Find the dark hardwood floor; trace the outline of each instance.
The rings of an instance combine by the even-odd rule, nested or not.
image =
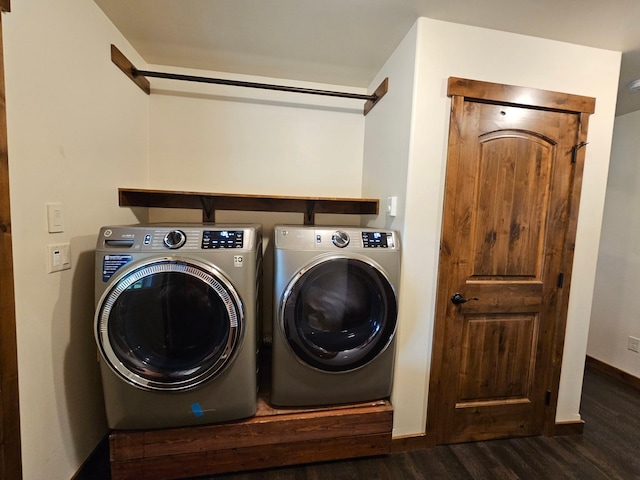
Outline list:
[[[556,480],[565,479],[594,480],[618,479],[623,480],[640,479],[640,391],[587,368],[585,375],[581,408],[581,414],[585,422],[583,435],[556,437],[534,437],[441,446],[429,449],[394,454],[386,456],[271,469],[267,470],[201,477],[197,480],[355,480],[480,479],[484,480],[515,479]],[[108,478],[106,459],[99,471],[79,478],[95,480]]]
[[[591,480],[618,479],[623,480],[640,479],[640,392],[617,381],[587,369],[584,382],[581,412],[585,425],[583,435],[556,437],[534,437],[442,446],[424,450],[393,454],[388,456],[273,469],[268,470],[203,477],[212,480],[350,480],[477,479],[487,480],[508,479],[570,479]]]

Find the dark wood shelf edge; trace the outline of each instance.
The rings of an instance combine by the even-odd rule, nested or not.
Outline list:
[[[120,207],[129,207],[178,208],[203,210],[203,222],[210,223],[215,222],[215,210],[222,210],[286,212],[303,213],[305,225],[314,225],[316,213],[335,214],[378,215],[379,210],[379,199],[316,197],[304,197],[232,194],[142,189],[119,188],[118,193]]]

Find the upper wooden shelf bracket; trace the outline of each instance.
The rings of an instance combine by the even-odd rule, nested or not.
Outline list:
[[[366,101],[363,111],[364,116],[385,96],[388,90],[388,77],[383,80],[372,95],[294,87],[279,85],[215,78],[141,70],[137,69],[115,46],[111,44],[111,61],[116,65],[135,83],[147,94],[151,94],[150,83],[146,77],[151,77],[194,82],[226,85],[306,94],[364,100]]]
[[[304,214],[304,225],[314,225],[316,213],[337,214],[375,215],[379,212],[379,200],[375,199],[310,197],[296,197],[207,193],[176,191],[119,188],[118,192],[119,196],[119,205],[125,207],[185,208],[203,210],[203,222],[210,223],[215,222],[215,210],[295,212]]]

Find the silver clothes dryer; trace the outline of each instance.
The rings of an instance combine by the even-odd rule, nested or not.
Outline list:
[[[94,331],[99,353],[106,412],[109,427],[113,429],[140,429],[163,428],[213,423],[252,416],[256,412],[257,378],[258,320],[261,314],[262,228],[258,225],[179,225],[150,224],[126,226],[106,226],[100,229],[97,243],[95,284],[96,306]]]
[[[276,226],[274,234],[274,318],[272,352],[271,404],[286,406],[314,406],[375,400],[390,396],[392,388],[400,263],[400,243],[396,232],[382,229],[344,227]]]

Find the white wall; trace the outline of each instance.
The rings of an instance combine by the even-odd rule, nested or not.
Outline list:
[[[419,48],[417,40],[418,28],[416,23],[385,64],[370,86],[372,92],[385,77],[389,77],[389,91],[366,117],[365,152],[363,171],[363,197],[381,198],[381,214],[368,220],[368,226],[381,226],[399,231],[403,242],[402,262],[404,271],[414,259],[406,250],[405,234],[412,229],[405,222],[405,205],[408,200],[407,191],[409,160],[411,156],[411,135],[414,116],[414,98],[419,87],[416,68],[416,59]],[[431,307],[431,302],[423,302],[425,293],[407,281],[404,272],[400,287],[399,318],[397,335],[398,343],[396,358],[392,402],[394,406],[394,436],[398,436],[423,432],[426,419],[426,396],[428,375],[424,367],[427,363],[425,342],[430,342],[430,324],[418,319],[429,318],[429,310],[407,312],[407,305],[416,304],[418,310],[422,304],[427,309]],[[385,203],[388,196],[398,196],[398,210],[395,218],[385,214]]]
[[[383,227],[402,231],[404,227],[408,164],[411,144],[410,139],[413,107],[417,37],[417,25],[413,25],[370,85],[370,91],[374,91],[385,78],[389,78],[389,91],[367,115],[364,143],[364,156],[362,174],[362,197],[367,198],[380,198],[380,215],[368,219],[368,226]],[[386,215],[386,202],[388,197],[397,197],[397,214],[393,216]]]
[[[107,432],[93,336],[93,252],[99,225],[136,221],[130,210],[118,208],[117,188],[131,182],[142,185],[147,183],[147,133],[148,97],[120,72],[110,61],[110,43],[116,43],[132,60],[139,59],[94,3],[86,0],[26,0],[12,3],[12,12],[3,15],[11,204],[15,283],[22,449],[24,478],[30,480],[69,479]],[[45,245],[69,241],[71,248],[71,270],[50,274],[46,272]],[[45,206],[49,202],[62,202],[64,209],[64,233],[47,233]]]
[[[615,123],[603,224],[597,268],[587,352],[590,356],[640,378],[640,355],[627,349],[628,336],[640,337],[640,322],[638,314],[640,310],[640,218],[640,152],[640,112],[636,111],[616,118]]]
[[[319,97],[295,93],[286,93],[217,85],[208,85],[153,79],[153,92],[150,105],[150,181],[154,188],[160,188],[209,192],[307,196],[360,197],[364,125],[363,107],[365,101]],[[298,82],[283,82],[287,85],[327,90],[352,91],[346,87]],[[229,74],[172,68],[170,72],[229,79]],[[232,79],[263,83],[284,83],[276,79],[232,75]],[[152,66],[156,70],[163,70],[162,66]],[[366,93],[356,89],[354,93]]]
[[[322,197],[361,197],[364,124],[364,101],[206,84],[152,79],[152,92],[150,103],[150,184],[152,188],[203,192]],[[215,218],[217,223],[262,223],[265,242],[263,288],[265,292],[272,292],[273,266],[273,250],[270,242],[274,224],[303,223],[303,214],[252,212],[232,212],[218,211]],[[312,89],[367,93],[362,89],[258,77],[153,65],[151,70],[261,83],[280,84]],[[201,221],[203,215],[198,211],[153,209],[149,216],[152,221]],[[357,215],[317,215],[315,223],[329,225],[352,225],[361,223]],[[268,340],[272,331],[272,297],[267,293],[264,298],[264,335]]]
[[[417,54],[409,158],[404,160],[405,149],[396,146],[385,161],[365,164],[377,169],[370,177],[382,176],[399,162],[408,161],[403,240],[404,249],[401,287],[398,356],[393,397],[395,405],[402,404],[394,412],[394,437],[424,433],[428,378],[430,368],[445,165],[450,101],[446,95],[447,78],[453,76],[597,97],[596,113],[591,116],[573,275],[557,415],[557,421],[578,421],[584,360],[611,141],[620,57],[618,53],[519,35],[421,18],[417,24]],[[407,61],[395,72],[396,64],[390,61],[379,76],[390,76],[390,89],[397,74],[404,78],[412,67]],[[390,117],[370,131],[367,123],[367,140],[383,134],[393,125],[395,118]],[[374,185],[370,192],[386,195],[386,190]],[[374,183],[368,182],[363,189]]]

